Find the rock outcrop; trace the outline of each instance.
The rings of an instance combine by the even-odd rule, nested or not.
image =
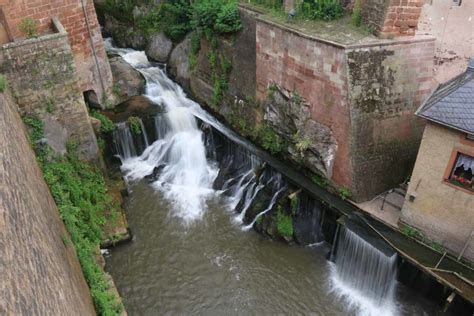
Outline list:
[[[133,96],[141,95],[144,91],[145,85],[145,80],[143,76],[120,56],[114,56],[109,59],[114,81],[114,93],[123,101]]]
[[[168,70],[170,75],[177,81],[185,87],[189,87],[189,82],[191,75],[191,71],[189,61],[189,57],[191,49],[191,38],[189,34],[185,39],[176,46],[171,53],[168,63]]]
[[[161,32],[151,36],[148,44],[145,51],[146,55],[151,59],[158,62],[163,63],[167,63],[169,55],[172,49],[173,45],[172,41],[168,38]]]

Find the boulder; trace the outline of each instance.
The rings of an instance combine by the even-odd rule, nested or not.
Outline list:
[[[145,52],[148,57],[157,62],[166,63],[170,54],[173,45],[172,41],[168,38],[162,33],[157,33],[152,35],[146,48]]]
[[[191,72],[189,61],[189,57],[191,49],[191,38],[189,34],[185,39],[181,42],[172,50],[168,63],[168,71],[171,76],[177,81],[181,84],[185,86],[189,86],[189,83]]]
[[[120,47],[132,48],[138,50],[144,50],[147,44],[147,39],[143,32],[125,23],[120,22],[112,16],[104,13],[104,25],[103,25],[105,33],[113,37],[116,45]]]
[[[111,68],[112,73],[114,80],[114,93],[123,101],[133,96],[141,95],[144,91],[146,82],[142,74],[135,69],[129,64],[125,61],[119,56],[115,56],[111,58],[110,57],[109,61]]]
[[[147,98],[143,96],[134,96],[118,105],[112,110],[104,112],[113,122],[122,122],[127,120],[131,116],[143,118],[156,116],[159,113],[164,113],[164,108],[160,105],[152,102]]]

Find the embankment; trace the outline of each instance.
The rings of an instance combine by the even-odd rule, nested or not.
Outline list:
[[[74,248],[69,241],[68,235],[48,187],[44,181],[43,176],[28,141],[27,135],[13,101],[6,94],[0,94],[0,237],[0,314],[5,315],[46,315],[94,315],[95,313],[88,287],[83,276]]]

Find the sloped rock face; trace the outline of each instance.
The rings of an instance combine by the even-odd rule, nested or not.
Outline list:
[[[145,51],[146,55],[153,60],[158,62],[165,63],[167,62],[170,53],[172,49],[173,45],[172,41],[168,38],[162,33],[158,33],[153,35],[152,35],[148,44]]]
[[[275,131],[278,134],[290,144],[289,151],[293,158],[315,173],[322,174],[331,179],[332,171],[332,162],[337,148],[337,144],[330,128],[311,119],[311,115],[309,105],[297,95],[293,95],[289,92],[283,91],[279,88],[275,87],[265,104],[265,114],[264,119]]]
[[[121,57],[119,56],[115,56],[109,59],[114,81],[114,91],[117,94],[121,101],[123,101],[133,96],[141,95],[144,91],[145,87],[145,81],[144,77]]]

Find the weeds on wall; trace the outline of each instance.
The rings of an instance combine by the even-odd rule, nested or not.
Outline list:
[[[0,74],[0,93],[3,93],[7,87],[7,81],[4,75]]]
[[[43,125],[40,119],[27,116],[22,119],[29,128],[30,142],[37,155],[37,159],[42,169],[44,178],[48,185],[72,240],[86,280],[89,286],[96,310],[99,315],[119,315],[123,310],[123,306],[110,290],[110,286],[105,273],[101,266],[97,263],[98,250],[102,235],[102,229],[106,221],[104,214],[105,210],[116,214],[116,206],[107,192],[104,178],[101,172],[87,163],[80,161],[76,155],[77,144],[73,142],[67,143],[67,155],[54,155],[50,147],[39,140],[44,137]],[[69,238],[63,237],[64,246],[71,244]]]
[[[277,230],[280,235],[287,238],[292,238],[293,236],[294,231],[293,227],[292,218],[290,215],[286,215],[283,210],[281,206],[278,206],[277,211],[276,217],[277,221]]]
[[[30,17],[26,17],[22,19],[18,25],[19,30],[29,39],[30,38],[34,38],[38,36],[38,25],[37,21],[36,21]]]
[[[352,193],[350,189],[350,188],[345,187],[341,187],[337,189],[337,191],[342,200],[346,200],[352,197]]]
[[[140,135],[142,132],[141,123],[141,119],[137,117],[132,116],[130,117],[129,117],[127,121],[129,125],[131,133],[134,135]]]
[[[352,18],[352,24],[357,27],[360,27],[362,23],[362,17],[361,13],[360,0],[356,0],[354,6],[352,13],[351,20]]]
[[[102,114],[97,111],[92,111],[91,116],[97,119],[101,122],[100,129],[101,132],[105,134],[106,133],[114,131],[116,127],[115,125],[109,118]]]

